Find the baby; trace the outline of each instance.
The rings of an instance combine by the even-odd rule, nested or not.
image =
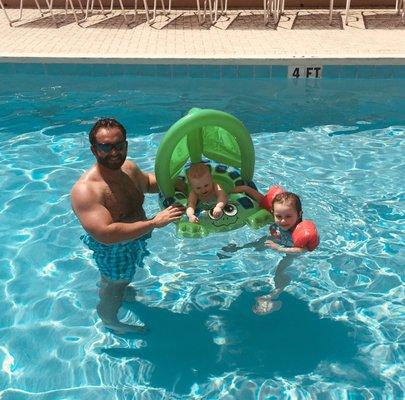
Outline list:
[[[209,166],[203,163],[197,163],[191,165],[187,172],[187,176],[191,189],[188,199],[186,212],[189,222],[196,223],[199,221],[197,216],[195,214],[196,207],[198,206],[209,209],[213,207],[212,214],[213,218],[219,218],[222,214],[224,208],[227,202],[227,197],[221,186],[213,181]]]

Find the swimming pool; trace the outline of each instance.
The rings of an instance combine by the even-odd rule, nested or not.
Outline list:
[[[378,79],[346,79],[343,67],[338,79],[295,81],[282,77],[206,76],[156,76],[123,73],[118,75],[108,73],[110,67],[9,65],[0,70],[0,157],[2,168],[0,184],[0,224],[1,246],[0,292],[2,300],[0,358],[0,388],[3,399],[175,399],[179,398],[224,399],[370,399],[400,399],[403,395],[404,201],[403,178],[404,163],[405,101],[402,78]],[[131,321],[138,317],[150,327],[150,333],[133,337],[112,335],[102,327],[96,313],[98,274],[90,255],[79,240],[82,230],[70,209],[68,191],[84,169],[93,162],[87,143],[87,131],[97,117],[115,116],[129,131],[129,154],[144,170],[152,170],[158,144],[168,127],[193,107],[213,108],[228,112],[241,119],[252,134],[256,152],[255,182],[262,191],[275,182],[301,195],[306,218],[316,219],[322,240],[318,250],[299,258],[284,272],[292,280],[279,299],[284,303],[279,311],[261,318],[250,311],[256,296],[274,287],[280,255],[247,245],[265,235],[266,230],[255,231],[244,229],[199,240],[175,238],[173,226],[155,231],[148,247],[151,253],[133,283],[139,293],[139,303],[126,303],[121,315]],[[158,210],[157,196],[149,195],[145,205],[149,216]]]

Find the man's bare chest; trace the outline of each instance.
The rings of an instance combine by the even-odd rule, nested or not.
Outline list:
[[[120,221],[131,220],[138,217],[137,216],[142,209],[143,199],[144,201],[144,195],[130,179],[120,182],[110,182],[104,187],[103,194],[104,204],[111,214],[112,218],[116,221]]]

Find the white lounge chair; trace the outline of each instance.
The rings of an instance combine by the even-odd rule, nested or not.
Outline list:
[[[46,4],[46,8],[42,9],[40,5],[38,0],[34,0],[36,6],[39,11],[41,18],[48,14],[50,15],[56,27],[59,23],[56,18],[54,13],[53,6],[53,0],[45,0]],[[12,26],[17,22],[21,21],[23,17],[24,0],[20,0],[18,16],[17,18],[11,18],[8,13],[4,5],[3,0],[0,0],[0,5],[8,21],[10,26]],[[76,22],[78,20],[74,6],[72,0],[65,0],[65,20],[67,15],[67,11],[69,7],[72,8]],[[84,13],[82,6],[81,1],[79,0],[79,4],[82,11]]]
[[[396,0],[395,7],[396,14],[398,15],[401,13],[402,20],[404,20],[405,16],[405,0]],[[346,10],[345,25],[348,25],[348,21],[350,5],[351,5],[351,0],[347,0],[346,5]]]
[[[275,24],[278,21],[280,13],[280,6],[281,0],[263,0],[264,23],[267,24],[272,16],[273,16]],[[214,0],[214,23],[216,23],[221,16],[226,16],[228,11],[228,0]]]
[[[84,16],[81,20],[76,19],[76,22],[80,25],[88,20],[89,16],[97,14],[101,14],[105,16],[113,13],[114,8],[115,4],[115,0],[111,0],[108,8],[104,8],[102,0],[86,0],[86,6],[84,12],[83,10]],[[122,0],[118,0],[118,5],[120,10],[120,14],[122,15],[127,26],[129,27],[135,23],[136,23],[139,9],[138,6],[138,0],[134,0],[133,18],[129,18],[130,10],[125,8]],[[144,7],[146,19],[149,25],[151,25],[155,22],[157,14],[157,0],[153,0],[153,10],[151,11],[148,5],[147,0],[143,0]],[[171,0],[169,0],[169,8],[165,9],[164,0],[160,0],[162,5],[162,11],[165,15],[169,13],[171,8]],[[98,9],[95,8],[96,1],[98,5]]]
[[[264,23],[267,24],[270,20],[270,19],[272,15],[275,23],[276,25],[281,15],[281,3],[284,3],[284,0],[264,0]]]
[[[330,26],[332,24],[333,16],[334,0],[330,0],[329,9],[329,22]],[[280,3],[280,8],[279,6],[280,12],[280,14],[284,13],[285,1],[286,0],[278,0]],[[346,23],[347,25],[348,10],[349,12],[350,4],[350,0],[346,0]],[[396,0],[399,1],[404,1],[402,0]]]
[[[203,7],[201,7],[200,0],[196,0],[197,11],[197,15],[198,21],[200,25],[204,24],[206,22],[207,14],[208,13],[210,21],[210,25],[211,24],[215,23],[215,18],[214,14],[215,10],[215,2],[216,0],[214,2],[214,6],[213,8],[212,0],[204,0],[203,3]]]

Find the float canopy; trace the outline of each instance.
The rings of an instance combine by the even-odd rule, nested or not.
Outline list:
[[[194,108],[190,110],[188,114],[172,125],[162,140],[157,153],[155,165],[155,173],[159,188],[165,198],[171,198],[175,192],[174,186],[176,178],[183,169],[186,162],[196,163],[207,159],[240,169],[242,179],[246,182],[250,182],[253,178],[255,157],[253,143],[249,133],[241,121],[227,113],[215,110]]]

